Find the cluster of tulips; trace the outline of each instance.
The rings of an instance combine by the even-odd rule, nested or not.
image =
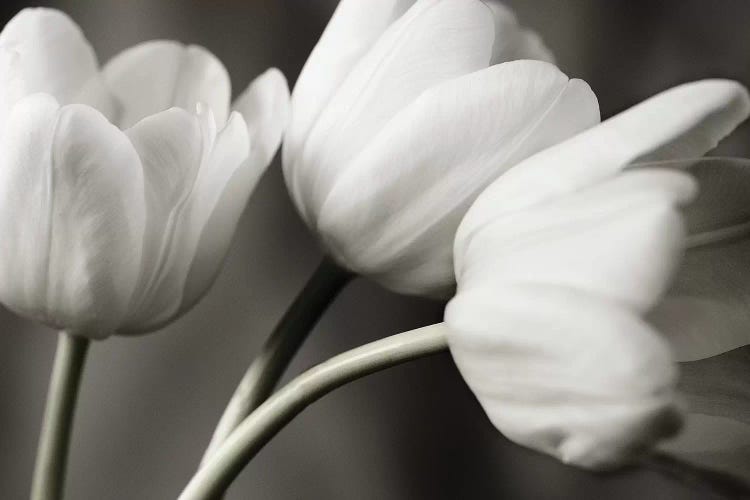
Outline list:
[[[707,79],[674,87],[602,122],[596,95],[584,81],[565,76],[537,34],[520,26],[512,12],[491,0],[342,0],[290,93],[279,70],[263,72],[232,104],[229,76],[221,62],[204,48],[154,40],[127,49],[102,66],[78,26],[62,12],[43,8],[22,10],[0,32],[0,301],[10,310],[60,331],[32,488],[33,500],[61,499],[64,488],[64,468],[77,391],[90,341],[156,331],[190,310],[209,289],[220,268],[250,194],[282,142],[283,173],[291,199],[324,250],[325,259],[251,365],[221,419],[201,464],[179,498],[186,500],[217,498],[258,450],[305,405],[351,379],[446,348],[494,426],[508,439],[582,468],[610,469],[659,451],[750,480],[750,386],[750,367],[729,356],[750,342],[750,165],[746,159],[702,157],[750,115],[750,97],[740,82]],[[443,323],[389,337],[332,358],[274,392],[278,380],[305,336],[342,287],[354,276],[365,276],[394,291],[448,300]],[[727,395],[720,386],[680,384],[680,367],[715,355],[723,377],[745,389]],[[717,404],[695,407],[684,395],[704,395]],[[711,439],[720,428],[725,439]]]

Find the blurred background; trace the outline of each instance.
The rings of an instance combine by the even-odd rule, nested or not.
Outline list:
[[[174,499],[193,472],[217,420],[250,359],[317,264],[321,254],[288,200],[277,160],[259,186],[246,211],[224,271],[210,294],[190,314],[160,333],[140,338],[115,338],[92,346],[80,397],[70,460],[67,498],[78,500]],[[696,486],[689,488],[660,474],[635,468],[615,475],[597,475],[574,470],[508,443],[493,429],[446,354],[379,373],[339,390],[311,406],[264,449],[231,489],[228,499],[541,499],[713,499],[710,493]],[[598,95],[605,118],[673,84],[709,77],[731,77],[750,85],[750,1],[660,0],[508,0],[524,24],[538,30],[557,55],[564,72],[588,81]],[[60,0],[41,3],[64,10],[80,24],[103,61],[131,45],[154,38],[169,38],[206,46],[224,62],[232,76],[235,95],[268,66],[279,66],[293,83],[334,8],[336,0]],[[0,499],[21,499],[27,496],[56,335],[0,309]],[[394,295],[369,282],[356,279],[331,307],[290,369],[293,375],[336,353],[381,337],[441,320],[441,304]],[[750,157],[750,130],[746,125],[721,146],[719,153]],[[0,8],[3,23],[28,3],[6,0]]]

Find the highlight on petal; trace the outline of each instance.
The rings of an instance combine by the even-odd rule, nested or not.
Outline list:
[[[216,249],[225,243],[228,248],[231,233],[225,240],[208,242],[211,250],[200,247],[202,235],[207,223],[219,204],[228,182],[247,159],[249,148],[246,123],[238,113],[233,113],[225,127],[218,132],[211,109],[199,105],[198,115],[194,116],[179,109],[169,110],[141,122],[128,132],[136,148],[144,159],[150,214],[160,218],[161,223],[150,225],[151,250],[148,262],[144,262],[144,279],[139,286],[140,300],[134,303],[124,329],[120,333],[131,334],[148,332],[160,327],[184,310],[183,303],[197,300],[196,296],[203,293],[195,282],[209,286],[224,254],[214,260],[201,255],[201,266],[214,266],[209,269],[190,269],[199,254],[225,252],[226,248]],[[227,220],[220,223],[224,231],[233,231],[236,220]],[[194,272],[200,274],[201,280],[191,276]]]
[[[311,130],[303,149],[285,164],[285,176],[291,194],[304,218],[311,223],[318,208],[322,205],[335,179],[370,140],[393,116],[426,90],[438,84],[486,67],[490,60],[494,31],[492,18],[484,4],[477,0],[423,0],[418,2],[386,30],[367,54],[361,59],[335,93]],[[304,194],[300,191],[304,184]]]
[[[538,34],[531,30],[525,29],[520,26],[516,17],[512,10],[497,0],[489,0],[485,3],[491,8],[495,24],[495,37],[491,65],[521,59],[528,59],[544,61],[554,63],[554,56],[544,44]]]
[[[294,113],[284,144],[284,163],[291,162],[293,156],[297,154],[310,130],[329,100],[357,63],[370,49],[383,32],[413,4],[415,0],[341,0],[320,39],[311,53],[297,80],[292,97],[292,105]]]
[[[627,308],[583,292],[565,288],[524,284],[505,288],[477,289],[459,293],[445,309],[450,349],[460,371],[494,425],[510,440],[556,457],[566,463],[594,469],[609,468],[630,460],[658,439],[672,435],[679,429],[680,416],[675,396],[676,371],[668,345],[645,323]]]
[[[394,117],[337,178],[320,211],[317,229],[337,258],[353,269],[373,275],[386,286],[404,292],[435,293],[453,286],[452,243],[459,222],[474,199],[487,185],[526,157],[568,138],[599,122],[598,100],[585,82],[570,79],[551,64],[537,61],[517,61],[492,67],[446,82],[427,91]]]
[[[750,344],[750,239],[750,160],[733,158],[705,158],[699,159],[645,164],[645,168],[655,167],[685,169],[697,180],[699,191],[697,198],[683,209],[688,231],[687,251],[673,283],[664,299],[650,315],[650,319],[669,339],[679,361],[690,361],[704,358]]]
[[[123,107],[119,125],[126,129],[145,117],[165,110],[171,107],[179,107],[193,113],[198,103],[203,103],[211,109],[220,125],[224,125],[228,116],[231,91],[229,76],[223,64],[206,49],[194,45],[186,46],[175,41],[157,40],[142,43],[123,51],[108,62],[102,70],[106,82]]]
[[[65,14],[57,10],[46,8],[26,8],[21,11],[8,22],[0,34],[0,47],[16,53],[18,57],[18,63],[15,70],[19,72],[24,84],[25,95],[42,92],[50,94],[63,104],[77,102],[76,98],[81,90],[89,80],[95,77],[98,71],[98,63],[95,53],[78,26]]]
[[[674,158],[696,158],[709,151],[747,117],[750,110],[750,100],[746,89],[737,82],[722,80],[706,80],[676,87],[653,97],[556,146],[547,149],[525,160],[489,188],[494,194],[481,197],[474,209],[482,212],[481,203],[501,200],[506,211],[518,210],[592,184],[613,175],[632,163]],[[478,226],[482,224],[482,220],[476,216],[471,223]],[[467,224],[464,230],[471,231]]]
[[[4,235],[0,248],[0,295],[2,302],[15,311],[35,318],[57,328],[74,329],[76,333],[97,338],[113,333],[123,319],[135,287],[140,266],[145,218],[142,169],[138,156],[126,136],[94,109],[81,105],[60,106],[53,98],[44,94],[36,94],[20,100],[10,115],[4,145],[0,154],[0,229]]]
[[[290,110],[288,83],[282,72],[275,68],[271,68],[255,79],[241,95],[234,101],[233,108],[242,115],[247,125],[251,144],[251,160],[254,164],[252,168],[261,174],[272,160],[279,146],[288,122]]]

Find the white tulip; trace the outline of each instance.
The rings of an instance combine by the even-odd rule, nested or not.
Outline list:
[[[717,185],[734,184],[722,165],[694,164],[691,169],[704,193],[686,209],[697,193],[691,176],[676,169],[640,168],[621,171],[637,162],[701,156],[749,115],[750,105],[746,89],[734,82],[715,80],[685,85],[663,93],[563,143],[532,156],[493,183],[474,203],[459,227],[454,245],[458,291],[446,309],[450,348],[459,369],[495,426],[508,438],[572,464],[596,469],[617,465],[678,430],[682,419],[676,388],[677,364],[694,343],[678,322],[655,318],[666,304],[676,317],[684,317],[695,303],[674,304],[680,293],[669,286],[673,280],[691,282],[711,260],[705,253],[719,259],[725,251],[713,244],[736,235],[746,222],[748,210],[736,199],[728,204]],[[723,328],[719,344],[724,351],[748,342],[748,327],[738,321],[734,328]],[[718,286],[705,286],[699,296],[719,307]],[[713,317],[707,304],[703,327]],[[749,278],[738,288],[749,293]],[[705,329],[703,335],[714,335],[713,329]]]
[[[272,69],[253,82],[229,112],[230,82],[224,66],[205,49],[167,41],[146,42],[122,52],[100,70],[93,51],[79,29],[64,13],[48,9],[25,9],[12,19],[0,34],[0,262],[0,301],[12,310],[58,328],[94,338],[155,330],[189,309],[206,292],[218,272],[249,194],[279,145],[288,110],[288,92],[283,75]]]
[[[536,35],[520,28],[508,9],[476,0],[431,0],[401,1],[342,0],[305,66],[292,95],[292,113],[283,151],[285,179],[296,207],[335,260],[348,269],[374,278],[385,286],[404,293],[444,295],[453,289],[452,243],[459,221],[477,194],[502,173],[532,154],[599,123],[598,100],[585,82],[570,79],[549,62],[551,56]]]

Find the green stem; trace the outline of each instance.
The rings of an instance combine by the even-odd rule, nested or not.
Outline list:
[[[447,347],[444,325],[438,324],[396,335],[365,345],[332,358],[297,377],[277,392],[241,423],[194,476],[178,500],[206,500],[219,497],[252,458],[272,437],[307,406],[331,391],[349,382],[384,369],[443,350]]]
[[[83,337],[76,336],[66,332],[60,332],[51,377],[41,431],[32,483],[31,500],[59,500],[63,495],[66,466],[74,413],[84,364],[90,341]]]
[[[203,464],[208,459],[236,427],[271,394],[289,363],[323,313],[353,276],[329,259],[325,257],[308,282],[279,323],[249,367],[234,393],[217,426],[202,459]]]

